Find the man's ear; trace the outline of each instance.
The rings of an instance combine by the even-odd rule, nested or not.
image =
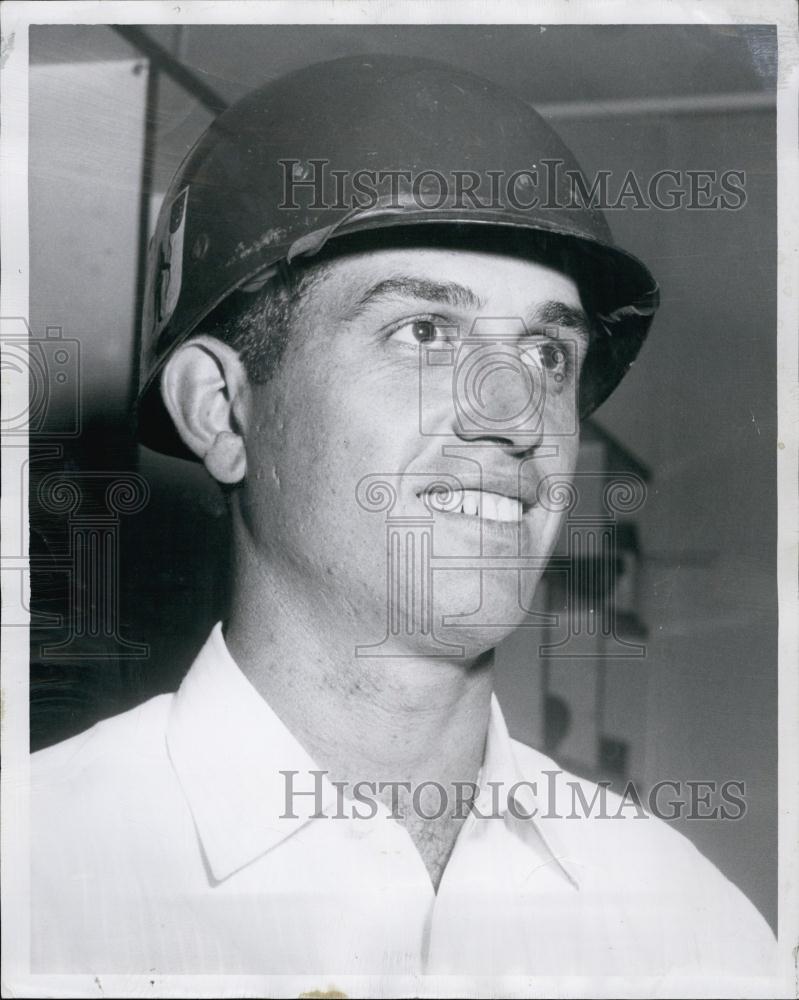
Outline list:
[[[251,395],[246,371],[236,349],[211,336],[200,335],[179,346],[167,362],[161,380],[161,391],[164,404],[183,442],[205,465],[210,474],[220,483],[237,484],[246,475],[246,457],[244,437],[247,427]]]

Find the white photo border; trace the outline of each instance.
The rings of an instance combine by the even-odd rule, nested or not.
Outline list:
[[[339,990],[355,996],[797,996],[794,949],[799,939],[799,802],[797,716],[799,705],[799,610],[797,598],[797,548],[799,541],[799,339],[799,142],[798,138],[799,48],[795,0],[642,1],[634,5],[616,0],[547,0],[531,5],[519,0],[302,0],[243,0],[227,2],[128,0],[81,2],[7,0],[2,6],[2,112],[0,208],[3,271],[0,289],[0,318],[29,316],[29,264],[27,198],[28,101],[28,27],[33,24],[327,24],[530,24],[589,25],[593,24],[776,25],[779,49],[777,114],[778,206],[778,387],[779,433],[777,448],[779,631],[779,926],[781,975],[772,980],[680,980],[657,977],[594,980],[574,977],[443,977],[405,978],[290,976],[34,975],[29,972],[29,732],[28,629],[15,627],[2,628],[2,791],[3,995],[18,997],[189,997],[294,996],[312,990]],[[2,498],[0,506],[3,560],[27,558],[28,530],[24,494],[17,488],[29,452],[25,438],[2,441]],[[27,374],[3,369],[2,414],[21,412],[28,398]],[[30,594],[3,588],[3,614],[26,615]]]

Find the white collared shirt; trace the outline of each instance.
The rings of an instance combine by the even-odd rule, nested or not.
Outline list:
[[[574,781],[590,804],[598,787],[561,772],[552,761],[509,737],[498,703],[492,701],[477,811],[464,822],[437,892],[407,831],[380,803],[372,819],[355,819],[323,778],[323,816],[315,796],[288,796],[285,771],[292,771],[293,791],[314,790],[318,767],[233,662],[218,624],[175,695],[162,695],[32,757],[32,967],[34,972],[319,974],[330,975],[564,975],[771,974],[775,957],[774,936],[755,908],[691,843],[661,820],[623,808],[613,795],[602,815],[575,808]]]

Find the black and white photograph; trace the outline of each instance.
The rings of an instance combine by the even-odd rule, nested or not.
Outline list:
[[[439,3],[7,2],[2,18],[2,413],[2,823],[3,997],[124,997],[796,997],[799,932],[797,760],[797,487],[798,405],[797,10],[794,3]]]

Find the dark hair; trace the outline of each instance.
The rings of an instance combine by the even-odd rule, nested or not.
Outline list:
[[[326,268],[323,263],[302,261],[295,264],[282,266],[255,291],[236,290],[228,296],[213,310],[196,331],[214,336],[238,351],[251,382],[261,384],[267,382],[275,373],[289,340],[298,305],[307,289],[319,279]]]

